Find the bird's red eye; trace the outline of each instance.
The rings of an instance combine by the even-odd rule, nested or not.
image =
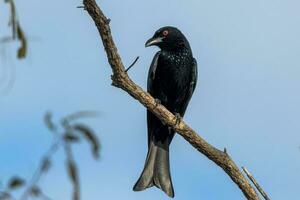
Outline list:
[[[162,34],[165,36],[167,36],[169,32],[168,30],[164,30]]]

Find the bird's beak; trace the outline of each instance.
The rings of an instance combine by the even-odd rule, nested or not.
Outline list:
[[[157,38],[151,38],[146,42],[145,47],[147,47],[159,44],[159,43],[163,42],[164,37],[163,39],[163,37],[159,37]]]

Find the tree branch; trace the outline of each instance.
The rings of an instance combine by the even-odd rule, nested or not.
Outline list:
[[[270,199],[263,189],[261,188],[259,184],[253,176],[247,169],[248,168],[242,167],[243,170],[247,176],[252,182],[263,197],[265,200],[270,200]]]
[[[122,89],[125,91],[141,103],[164,123],[171,127],[195,148],[224,170],[228,175],[238,186],[242,191],[245,197],[249,200],[259,200],[258,194],[245,177],[227,153],[219,150],[207,142],[201,137],[190,127],[183,121],[176,123],[177,119],[175,116],[162,105],[157,103],[154,98],[131,80],[127,74],[112,37],[109,24],[110,20],[105,16],[94,0],[83,0],[84,7],[92,18],[99,32],[107,55],[108,61],[111,67],[113,73],[112,77],[113,85]]]

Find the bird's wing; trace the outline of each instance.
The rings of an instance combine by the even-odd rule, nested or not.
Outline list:
[[[156,53],[154,57],[150,66],[148,74],[147,89],[150,94],[153,95],[153,82],[155,78],[155,75],[158,63],[158,59],[161,53],[160,51]]]
[[[147,90],[155,99],[155,92],[153,86],[154,81],[155,77],[156,70],[158,65],[159,57],[161,53],[160,51],[155,54],[155,55],[150,66],[148,74],[147,89]],[[160,129],[160,127],[161,125],[159,120],[149,111],[147,111],[147,116],[148,134],[148,144],[150,148],[150,143],[153,138],[152,139],[152,135],[154,131]]]
[[[180,108],[179,112],[181,116],[183,116],[185,112],[189,102],[196,87],[198,74],[197,63],[196,59],[194,59],[193,62],[191,77],[190,82],[189,88],[188,88],[181,105]]]
[[[198,72],[197,62],[195,58],[193,60],[194,65],[193,63],[193,71],[192,76],[191,89],[192,91],[191,90],[191,94],[190,96],[192,95],[195,89],[197,84]]]

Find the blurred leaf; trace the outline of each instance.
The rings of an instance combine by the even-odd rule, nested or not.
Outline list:
[[[67,168],[68,174],[71,180],[73,187],[73,200],[79,200],[79,181],[77,169],[76,163],[73,160],[69,159],[68,158],[67,164]]]
[[[10,179],[8,183],[8,188],[11,189],[17,189],[23,186],[24,186],[25,182],[25,180],[19,177],[14,177]]]
[[[80,139],[78,136],[71,133],[68,133],[64,134],[64,140],[67,142],[78,142]]]
[[[16,35],[17,31],[16,33],[17,23],[17,19],[15,6],[13,0],[5,0],[5,3],[9,3],[10,5],[10,20],[8,25],[12,27],[12,35],[13,39],[15,39],[17,34]]]
[[[52,114],[51,112],[47,112],[44,117],[44,121],[47,127],[50,131],[54,131],[54,133],[57,129],[52,120]]]
[[[49,158],[45,158],[42,162],[41,169],[42,172],[47,172],[51,166],[51,162]]]
[[[97,117],[99,114],[99,112],[93,111],[80,111],[69,115],[64,118],[64,120],[66,120],[70,122],[81,118],[90,117]]]
[[[78,180],[77,167],[75,162],[69,159],[68,158],[67,164],[67,168],[68,174],[70,178],[73,185],[74,185],[78,184]]]
[[[26,57],[27,51],[27,41],[25,37],[24,33],[21,28],[19,23],[17,23],[17,35],[19,40],[21,44],[20,48],[18,50],[18,58],[21,59]]]
[[[80,124],[75,124],[74,126],[73,124],[73,129],[77,131],[82,134],[85,139],[90,143],[93,155],[95,158],[99,158],[100,145],[98,139],[91,129],[84,125]]]
[[[42,193],[40,188],[37,186],[32,186],[29,191],[29,194],[35,197],[39,197]]]
[[[10,4],[10,18],[9,23],[8,25],[12,27],[12,36],[13,40],[18,39],[20,43],[20,46],[17,53],[17,57],[20,59],[25,58],[27,53],[27,40],[18,20],[15,5],[13,0],[5,0],[5,2]]]

